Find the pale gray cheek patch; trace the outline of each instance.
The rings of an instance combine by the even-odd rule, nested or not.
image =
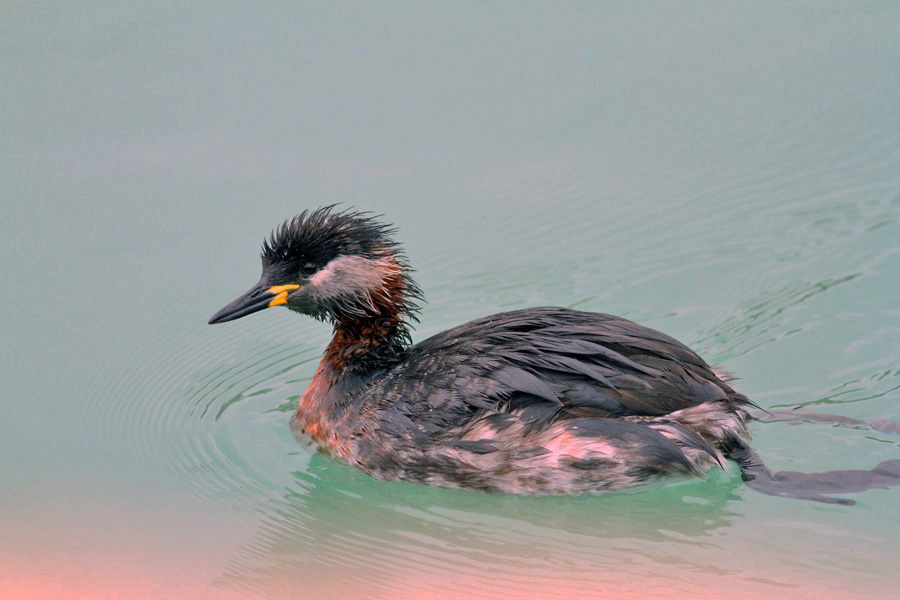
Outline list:
[[[322,269],[310,278],[311,293],[324,302],[332,301],[351,302],[374,311],[374,306],[372,298],[374,294],[384,293],[385,289],[384,279],[386,272],[386,264],[382,261],[353,256],[339,256],[331,261]]]

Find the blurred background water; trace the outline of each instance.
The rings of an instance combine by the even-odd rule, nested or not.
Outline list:
[[[562,305],[618,314],[665,331],[740,378],[739,388],[764,407],[806,407],[859,419],[900,416],[900,7],[895,1],[789,3],[453,3],[145,3],[5,3],[0,9],[0,170],[2,174],[0,371],[0,591],[6,597],[569,597],[595,594],[760,597],[889,597],[896,593],[900,536],[897,488],[856,494],[854,508],[765,497],[743,487],[736,469],[642,493],[570,498],[503,497],[377,481],[296,444],[287,421],[330,335],[329,327],[276,309],[221,327],[206,327],[208,316],[258,279],[258,245],[274,225],[304,209],[335,202],[381,213],[396,224],[428,299],[415,340],[491,312],[534,305]],[[774,422],[754,426],[754,445],[774,470],[865,468],[900,455],[900,438],[862,427]]]

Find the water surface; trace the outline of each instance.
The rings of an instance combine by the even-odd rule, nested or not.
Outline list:
[[[618,314],[665,331],[740,378],[740,389],[765,408],[803,407],[859,419],[900,417],[900,5],[890,2],[711,5],[684,1],[660,6],[510,4],[437,6],[156,4],[146,6],[5,4],[0,10],[2,265],[0,340],[0,591],[20,597],[459,597],[550,598],[605,594],[756,597],[890,597],[898,587],[899,489],[857,493],[854,508],[767,497],[744,488],[736,469],[635,494],[563,498],[506,497],[378,481],[296,444],[287,422],[331,333],[328,327],[278,309],[215,328],[204,325],[211,314],[258,279],[258,246],[272,226],[306,208],[334,202],[382,213],[396,225],[428,298],[415,339],[492,312],[536,305],[561,305]],[[774,422],[754,426],[754,445],[774,470],[869,468],[900,455],[900,438],[856,426]]]

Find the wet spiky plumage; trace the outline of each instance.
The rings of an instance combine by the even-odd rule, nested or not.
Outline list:
[[[400,258],[399,245],[390,238],[397,231],[391,226],[380,222],[371,213],[355,211],[335,211],[333,204],[313,211],[304,211],[275,229],[268,240],[264,241],[261,255],[264,266],[275,265],[287,269],[296,268],[298,273],[302,264],[309,260],[323,266],[339,255],[356,255],[371,259],[375,259],[390,255]]]
[[[642,482],[667,474],[697,474],[720,461],[731,437],[741,434],[748,400],[720,379],[694,352],[668,336],[614,316],[556,308],[536,308],[495,315],[456,327],[406,349],[398,363],[366,376],[344,376],[330,365],[329,351],[297,409],[296,428],[322,441],[338,455],[375,476],[489,491],[563,493],[606,490]]]
[[[307,313],[317,319],[335,321],[339,315],[355,315],[376,314],[380,312],[374,305],[379,302],[391,304],[390,311],[406,319],[414,319],[422,296],[421,291],[409,275],[411,271],[400,245],[390,237],[396,232],[392,226],[379,222],[372,213],[355,211],[335,211],[333,204],[313,211],[305,211],[274,230],[269,239],[264,242],[261,254],[264,273],[269,274],[270,281],[292,281],[302,274],[305,265],[314,265],[318,270],[340,257],[354,257],[381,264],[394,271],[396,281],[385,281],[383,286],[366,289],[355,289],[341,295],[323,299]],[[391,288],[403,291],[390,297]]]
[[[744,430],[746,398],[732,389],[693,351],[668,336],[618,317],[558,308],[537,308],[494,315],[455,328],[411,346],[408,326],[422,297],[400,247],[392,238],[395,230],[370,214],[326,208],[304,213],[276,229],[262,246],[264,286],[296,284],[284,301],[289,309],[334,323],[334,335],[292,421],[296,433],[312,438],[352,464],[377,477],[491,491],[561,493],[606,490],[643,482],[665,474],[698,474],[723,460],[723,454]]]

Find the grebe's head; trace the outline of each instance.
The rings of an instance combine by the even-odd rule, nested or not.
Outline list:
[[[262,247],[262,277],[254,287],[218,312],[210,319],[209,324],[230,321],[269,307],[285,305],[290,309],[323,320],[338,322],[366,320],[370,318],[402,320],[416,311],[415,300],[421,297],[419,289],[409,276],[410,270],[399,245],[391,239],[394,229],[368,213],[349,210],[335,211],[333,205],[310,212],[306,211],[276,228]]]

